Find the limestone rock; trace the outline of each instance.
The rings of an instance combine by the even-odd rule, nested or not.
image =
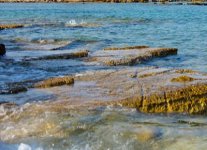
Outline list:
[[[140,111],[150,113],[176,113],[205,114],[207,113],[207,75],[204,73],[200,73],[195,71],[185,72],[181,70],[163,68],[149,67],[134,67],[136,68],[112,69],[99,71],[87,72],[82,74],[78,74],[73,78],[67,76],[62,78],[52,78],[35,84],[36,88],[53,87],[49,90],[57,97],[56,100],[60,102],[65,100],[70,102],[70,104],[75,104],[93,106],[115,105],[135,108]],[[176,79],[180,79],[181,76],[188,77],[189,80],[173,81]],[[58,85],[73,84],[75,86],[60,86]],[[66,82],[68,78],[70,82]]]
[[[178,70],[161,68],[133,68],[129,69],[113,70],[95,72],[87,75],[87,74],[76,77],[76,83],[80,80],[86,84],[81,84],[86,86],[88,82],[92,81],[96,83],[91,88],[86,91],[93,96],[94,92],[99,98],[101,103],[106,99],[111,102],[105,102],[108,104],[112,104],[125,106],[135,108],[140,111],[144,112],[157,113],[166,113],[175,112],[197,114],[205,114],[207,109],[207,78],[206,74],[195,72],[191,73],[191,72],[182,73]],[[186,80],[186,82],[174,82],[173,80],[181,76],[188,76],[188,79],[194,79],[192,80]],[[87,87],[74,86],[70,96],[72,96],[76,90],[80,93]],[[89,99],[93,99],[92,97],[88,98],[85,94],[84,98],[85,100]]]
[[[89,59],[92,61],[94,60],[100,63],[111,66],[126,65],[133,65],[137,63],[141,63],[145,61],[147,61],[155,57],[162,57],[170,55],[174,55],[177,54],[177,49],[175,48],[150,48],[146,46],[134,46],[132,47],[127,47],[115,48],[117,47],[111,48],[107,48],[102,51],[97,51],[93,53]]]
[[[57,80],[57,83],[54,79],[41,82],[38,87],[47,87],[42,83],[49,83],[49,86],[55,86],[49,89],[38,89],[38,91],[43,92],[51,91],[57,98],[55,101],[49,101],[26,104],[17,108],[13,111],[9,109],[5,115],[4,112],[0,118],[0,123],[5,124],[9,122],[12,127],[9,131],[2,127],[0,135],[3,141],[14,141],[20,138],[28,138],[28,137],[41,135],[42,137],[51,136],[61,138],[66,136],[72,132],[63,128],[61,128],[59,120],[61,118],[68,117],[77,113],[79,111],[87,116],[87,111],[100,106],[109,106],[107,105],[135,108],[139,111],[150,113],[179,113],[202,114],[207,114],[207,74],[194,71],[186,71],[165,68],[145,67],[133,67],[135,68],[114,69],[95,71],[78,74],[74,77],[75,82],[73,86],[56,86],[54,85],[62,85],[63,78]],[[162,133],[158,130],[143,129],[145,130],[140,130],[134,133],[134,137],[141,142],[146,142],[161,137]],[[181,76],[187,76],[197,80],[192,80],[185,82],[172,82],[172,79],[180,77]],[[25,128],[30,130],[25,131]]]

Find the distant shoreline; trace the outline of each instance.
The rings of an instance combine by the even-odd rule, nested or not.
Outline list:
[[[177,1],[172,2],[166,1],[159,1],[155,2],[151,1],[150,2],[143,0],[0,0],[0,3],[134,3],[151,4],[159,4],[180,5],[194,5],[207,6],[207,1],[205,2],[193,2],[185,1],[181,1],[175,2]]]

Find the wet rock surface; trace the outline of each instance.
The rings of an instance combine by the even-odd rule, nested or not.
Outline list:
[[[177,49],[175,48],[150,48],[147,46],[134,46],[130,47],[123,47],[119,48],[115,47],[109,48],[105,48],[104,51],[98,51],[94,53],[92,53],[90,58],[88,59],[91,61],[96,61],[105,65],[111,66],[126,65],[132,65],[144,62],[156,57],[162,57],[170,55],[176,55],[177,53]]]
[[[4,130],[0,134],[1,140],[13,142],[32,136],[39,137],[37,136],[46,137],[51,136],[58,138],[66,137],[74,132],[84,132],[86,128],[93,128],[89,125],[83,128],[78,125],[77,129],[65,127],[59,122],[74,116],[77,113],[86,115],[101,107],[109,106],[114,107],[123,107],[136,108],[138,111],[150,113],[175,113],[206,114],[207,106],[207,74],[196,72],[184,72],[180,70],[164,68],[148,67],[138,67],[128,68],[121,69],[112,69],[100,71],[85,72],[85,73],[75,75],[73,86],[64,86],[66,85],[52,87],[46,86],[43,88],[38,88],[38,92],[48,93],[48,91],[56,97],[55,101],[38,102],[25,104],[21,106],[17,106],[4,109],[0,119],[0,125]],[[145,142],[162,137],[162,131],[149,129],[139,131],[133,132],[133,136],[140,142]],[[172,79],[182,76],[182,75],[194,78],[195,80],[183,82],[172,82]],[[4,126],[8,121],[13,128],[16,130],[13,130]],[[117,116],[109,117],[103,119],[105,119],[113,121],[117,119]],[[123,133],[125,137],[131,133]],[[78,123],[75,121],[74,125]],[[28,128],[30,130],[24,130]]]
[[[125,67],[122,69],[109,69],[101,71],[94,71],[77,74],[74,76],[55,77],[40,81],[14,84],[7,90],[1,91],[1,94],[14,94],[27,91],[27,88],[42,88],[41,92],[45,93],[50,92],[55,96],[57,101],[64,101],[77,104],[84,105],[88,103],[98,105],[120,105],[135,108],[140,111],[153,113],[174,112],[197,114],[206,114],[206,89],[207,75],[192,70],[182,69],[179,70],[173,69],[150,67]],[[130,65],[137,62],[150,59],[156,57],[160,57],[178,53],[176,48],[149,48],[146,46],[132,46],[130,47],[117,48],[115,47],[103,49],[105,50],[95,52],[89,55],[89,59],[96,58],[91,61],[98,62],[102,62],[108,65]],[[34,58],[28,58],[27,61],[54,59],[65,59],[87,57],[88,55],[88,50],[78,52],[58,54],[45,56]],[[72,86],[65,86],[67,85],[74,85]]]
[[[48,60],[63,59],[70,59],[79,58],[86,57],[88,56],[88,52],[90,51],[86,50],[82,50],[82,51],[67,53],[55,54],[43,56],[37,57],[33,57],[35,58],[31,57],[25,58],[24,61],[31,61],[44,60]]]
[[[99,93],[103,97],[110,97],[108,101],[114,101],[114,104],[116,104],[136,108],[140,111],[145,112],[155,113],[172,112],[176,112],[198,114],[205,114],[206,112],[207,103],[206,99],[207,77],[205,74],[199,73],[178,73],[178,70],[158,68],[135,68],[129,69],[107,71],[97,72],[93,74],[89,75],[84,75],[76,78],[82,81],[92,81],[96,83],[94,87],[97,86],[96,94]],[[191,79],[193,78],[194,80],[183,80],[176,82],[172,81],[176,78],[180,78],[180,76],[187,76]],[[100,99],[101,104],[104,101]],[[81,88],[77,91],[81,92]],[[93,92],[89,90],[88,93]]]
[[[83,120],[78,120],[78,115],[91,115],[91,112],[95,114],[102,108],[112,107],[131,108],[139,112],[152,113],[176,113],[203,114],[207,114],[207,74],[187,69],[176,69],[153,67],[135,67],[123,66],[122,68],[115,67],[102,70],[81,72],[77,73],[72,76],[67,75],[58,77],[54,77],[43,80],[26,80],[23,82],[12,83],[8,85],[9,89],[7,91],[3,90],[0,94],[15,94],[18,98],[18,94],[29,95],[30,99],[35,101],[45,97],[49,97],[48,101],[32,102],[17,106],[16,104],[7,102],[0,102],[0,125],[1,129],[0,136],[1,140],[14,143],[30,137],[38,137],[49,138],[47,137],[63,138],[79,133],[83,133],[90,130],[98,132],[91,124],[87,122],[82,126]],[[83,58],[86,64],[92,62],[97,62],[106,65],[129,65],[148,60],[155,57],[161,57],[173,54],[177,54],[177,49],[171,48],[150,48],[146,46],[132,46],[134,47],[113,48],[109,48],[89,54],[88,51],[82,51],[71,53],[67,53],[44,56],[34,58],[30,57],[24,60],[35,63],[39,60],[69,59],[74,58]],[[160,130],[145,127],[142,129],[134,129],[130,132],[121,131],[124,138],[132,135],[134,139],[140,143],[146,143],[149,141],[156,140],[164,136]],[[102,111],[103,120],[98,120],[94,119],[94,124],[100,123],[101,124],[106,121],[116,121],[117,117],[120,119],[121,115],[104,116]],[[9,129],[7,126],[9,123]]]
[[[40,91],[46,94],[49,90],[55,96],[57,102],[65,102],[69,104],[74,104],[92,106],[105,106],[109,105],[120,106],[124,106],[137,109],[142,112],[153,113],[175,113],[173,112],[196,114],[206,114],[207,104],[206,92],[207,86],[207,74],[196,72],[190,73],[186,73],[180,70],[163,68],[149,67],[136,67],[134,68],[114,69],[99,71],[88,72],[81,74],[77,74],[73,77],[68,76],[64,77],[53,78],[33,84],[35,88],[45,88]],[[194,79],[192,80],[180,80],[180,77],[187,77],[187,79]],[[63,86],[66,85],[72,85],[74,86]]]
[[[87,123],[82,127],[82,120],[77,120],[76,116],[96,114],[103,108],[111,107],[132,108],[139,112],[152,113],[176,113],[199,114],[206,114],[207,106],[207,74],[187,69],[176,69],[153,67],[135,67],[123,66],[121,67],[109,67],[102,70],[81,72],[72,75],[58,76],[54,76],[50,78],[37,80],[26,80],[22,82],[16,82],[8,84],[8,90],[0,90],[0,94],[14,94],[9,98],[18,98],[20,101],[18,104],[8,102],[0,101],[0,131],[1,129],[0,137],[1,141],[14,143],[30,137],[41,137],[45,138],[50,136],[61,139],[74,134],[92,130],[96,130],[91,123]],[[79,60],[89,64],[94,61],[96,65],[131,65],[149,60],[155,57],[160,57],[177,54],[177,49],[171,48],[150,48],[146,46],[131,46],[133,47],[113,48],[109,48],[89,54],[87,50],[70,53],[60,53],[57,50],[55,54],[37,57],[30,57],[23,59],[34,63],[39,60],[48,60],[82,58]],[[161,138],[164,136],[160,130],[142,127],[138,130],[136,126],[132,132],[121,131],[124,137],[132,136],[139,143],[144,143]],[[106,121],[116,121],[117,117],[120,119],[121,115],[116,114],[111,116],[106,116],[99,122]],[[21,96],[26,96],[30,103],[21,104]],[[67,122],[71,122],[69,126]]]

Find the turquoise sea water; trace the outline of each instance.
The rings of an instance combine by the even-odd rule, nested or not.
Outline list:
[[[200,71],[207,72],[207,7],[184,5],[180,6],[172,5],[132,4],[98,4],[94,3],[78,4],[57,4],[53,3],[47,4],[26,4],[20,3],[16,4],[0,3],[0,24],[8,24],[12,23],[21,24],[25,24],[24,28],[0,30],[0,43],[4,43],[7,47],[7,56],[0,58],[0,90],[6,89],[8,84],[23,81],[44,79],[51,76],[70,74],[91,70],[106,69],[104,66],[90,65],[86,65],[81,62],[74,60],[67,60],[41,61],[29,64],[21,62],[24,56],[36,56],[57,53],[71,52],[84,49],[95,51],[111,46],[119,46],[148,45],[152,47],[175,47],[179,49],[178,55],[154,60],[147,63],[141,64],[141,66],[154,66],[176,68],[187,68]],[[115,108],[102,108],[92,111],[76,112],[77,114],[58,120],[61,125],[72,130],[65,137],[39,136],[34,136],[9,143],[5,139],[13,134],[7,134],[5,130],[15,125],[0,123],[0,149],[15,149],[29,147],[35,149],[91,149],[115,149],[119,150],[132,149],[152,149],[156,150],[161,149],[206,149],[207,120],[205,116],[171,115],[152,115],[143,114],[131,109]],[[27,102],[36,101],[51,100],[50,95],[31,95],[32,92],[27,94],[7,95],[0,95],[0,101],[13,101],[19,104],[23,104]],[[24,121],[29,127],[23,127],[21,123],[15,127],[14,132],[23,131],[18,128],[25,128],[25,130],[32,130],[35,125],[29,119]],[[155,133],[156,137],[145,141],[140,140],[138,137],[147,131]],[[47,117],[48,121],[57,119],[59,114],[55,114]],[[56,52],[49,49],[58,46],[62,45]],[[40,48],[41,43],[46,45]],[[37,122],[43,118],[37,118]],[[20,143],[28,144],[22,146]]]
[[[24,55],[37,55],[38,51],[23,51],[33,48],[34,50],[36,45],[30,45],[29,48],[23,47],[25,43],[30,44],[33,42],[40,42],[43,40],[70,41],[71,43],[64,49],[71,51],[80,49],[99,50],[104,47],[111,46],[142,45],[148,45],[152,47],[175,47],[179,49],[178,55],[154,61],[148,65],[167,67],[179,67],[192,69],[206,72],[207,42],[206,43],[207,35],[207,11],[206,7],[184,5],[184,6],[142,4],[66,4],[53,4],[0,4],[0,8],[1,12],[0,17],[0,23],[12,23],[25,24],[25,27],[13,30],[2,30],[0,33],[0,39],[3,43],[7,44],[8,50],[7,56],[18,60]],[[32,67],[31,70],[36,74],[40,74],[43,78],[48,75],[48,71],[45,72],[38,67]],[[20,76],[14,76],[14,78],[31,78],[31,76],[26,74],[21,66],[16,66],[21,68]],[[8,69],[4,70],[3,63],[0,67],[0,72],[3,76],[7,72],[12,74],[13,70]],[[16,71],[20,69],[12,68]],[[47,53],[42,51],[38,53]]]

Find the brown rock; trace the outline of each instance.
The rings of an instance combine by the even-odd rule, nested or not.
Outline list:
[[[50,90],[57,97],[56,100],[62,101],[64,96],[64,100],[70,101],[70,104],[74,103],[84,105],[120,105],[135,108],[139,111],[153,113],[169,113],[174,112],[196,114],[207,114],[207,76],[202,73],[196,72],[189,73],[179,72],[173,69],[157,68],[124,68],[126,69],[97,71],[80,74],[77,74],[74,78],[70,76],[61,77],[48,79],[34,84],[34,87],[39,88],[55,87]],[[66,87],[60,85],[70,85],[73,84],[75,85]],[[177,82],[178,78],[180,82]]]
[[[113,70],[95,72],[92,74],[77,76],[76,82],[77,84],[79,80],[86,83],[81,88],[77,85],[71,89],[70,99],[76,90],[80,93],[87,87],[87,82],[92,81],[97,83],[87,89],[88,94],[91,95],[96,94],[96,98],[84,95],[83,99],[87,100],[97,100],[98,96],[101,102],[107,99],[109,102],[103,102],[107,104],[112,104],[125,106],[129,107],[136,108],[140,111],[144,112],[157,113],[182,112],[196,114],[205,114],[207,109],[207,76],[201,73],[178,73],[177,70],[166,69],[158,68],[135,68],[131,69]],[[180,78],[180,76],[184,76],[186,74],[194,79],[189,82],[172,82],[173,79]],[[76,97],[71,98],[76,100]],[[133,74],[133,78],[131,77]]]
[[[25,26],[21,24],[0,24],[0,30],[5,29],[17,28],[21,28]]]
[[[69,85],[74,84],[74,78],[73,78],[70,76],[66,76],[64,77],[60,77],[52,78],[39,82],[34,85],[35,88],[47,88],[57,86],[65,85]]]
[[[77,74],[74,78],[76,81],[73,86],[59,86],[48,89],[37,89],[43,92],[49,90],[57,97],[56,101],[51,101],[27,104],[19,107],[19,109],[11,110],[7,114],[0,116],[0,125],[2,125],[0,136],[2,140],[7,142],[18,141],[18,139],[34,136],[39,136],[43,137],[51,136],[59,138],[67,136],[71,133],[71,129],[65,128],[65,126],[60,123],[64,118],[68,119],[68,117],[73,116],[78,113],[86,115],[93,108],[110,105],[135,108],[139,111],[150,113],[179,113],[202,114],[207,114],[207,77],[205,74],[197,72],[196,73],[182,72],[172,69],[158,68],[136,68],[114,69],[90,72],[88,72],[81,74]],[[136,139],[141,142],[147,142],[163,135],[159,130],[153,130],[146,128],[132,133]],[[61,78],[60,80],[50,79],[46,80],[37,86],[41,87],[47,87],[66,84],[66,81]],[[189,82],[172,82],[171,79],[180,77],[181,76],[190,76],[196,80]],[[6,123],[13,127],[7,130],[6,129]],[[146,74],[151,74],[141,78],[139,77]],[[25,133],[23,129],[28,129]],[[112,120],[115,118],[106,118]]]

